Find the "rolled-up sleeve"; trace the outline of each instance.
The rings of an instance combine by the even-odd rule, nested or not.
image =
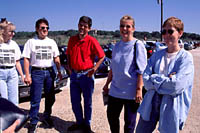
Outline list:
[[[143,74],[144,71],[146,67],[147,63],[147,54],[146,49],[143,43],[141,42],[143,41],[138,41],[136,47],[137,51],[136,49],[136,60],[138,67],[137,73],[142,74]]]

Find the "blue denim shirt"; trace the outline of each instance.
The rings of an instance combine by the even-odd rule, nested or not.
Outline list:
[[[155,93],[156,92],[163,95],[160,107],[160,111],[159,130],[161,132],[171,133],[175,133],[182,129],[186,120],[190,106],[192,98],[192,89],[193,85],[194,69],[193,58],[191,54],[183,49],[179,51],[176,57],[169,65],[168,70],[168,74],[172,74],[170,73],[175,72],[177,73],[171,77],[171,78],[160,73],[160,65],[162,58],[166,53],[166,49],[159,51],[152,55],[150,59],[143,75],[144,84],[147,91],[145,95],[144,99],[139,108],[138,111],[143,119],[149,121],[152,109],[152,105],[153,101],[152,100]]]
[[[112,52],[112,61],[111,65],[112,73],[112,81],[110,89],[109,94],[110,95],[114,97],[124,99],[128,99],[132,100],[135,99],[136,92],[137,78],[137,73],[142,74],[143,74],[147,64],[147,59],[146,50],[144,44],[140,41],[138,39],[137,44],[136,46],[135,44],[136,40],[131,40],[133,41],[125,42],[121,41],[116,44],[115,45]],[[134,44],[136,47],[136,51],[134,51]],[[136,52],[136,57],[133,56],[135,55],[134,52]],[[136,67],[136,62],[137,62],[138,69],[137,67]]]

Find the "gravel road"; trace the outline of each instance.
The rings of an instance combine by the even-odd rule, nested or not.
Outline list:
[[[73,114],[70,101],[69,90],[69,86],[66,86],[63,91],[57,94],[56,95],[56,101],[53,107],[52,119],[53,119],[55,127],[51,129],[46,129],[44,125],[43,126],[41,122],[38,123],[39,127],[37,128],[37,132],[40,133],[67,133],[67,128],[75,122],[75,118]],[[186,124],[184,130],[179,133],[199,133],[200,131],[200,117],[199,112],[200,114],[200,91],[197,90],[200,88],[200,75],[199,77],[200,71],[200,49],[195,49],[191,51],[191,52],[194,58],[195,70],[195,78],[193,91],[193,95],[192,104]],[[103,105],[102,94],[102,87],[106,80],[106,78],[100,78],[95,80],[95,89],[93,97],[93,110],[91,126],[92,126],[92,130],[96,133],[108,133],[110,132],[109,127],[107,120],[106,113],[106,106]],[[28,102],[24,102],[19,104],[20,108],[26,110],[24,111],[28,111],[30,107],[30,103]],[[40,116],[42,116],[42,112],[44,111],[44,99],[42,99],[40,107]],[[123,133],[123,117],[122,112],[120,119],[121,129],[121,133]],[[19,131],[21,133],[26,133],[27,131],[27,126],[26,126]],[[75,131],[72,133],[81,133],[81,131]],[[159,131],[154,131],[157,132]]]

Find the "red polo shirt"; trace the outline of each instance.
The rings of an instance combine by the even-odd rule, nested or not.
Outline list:
[[[101,58],[105,56],[104,52],[97,40],[93,37],[89,35],[87,35],[84,39],[80,40],[77,34],[76,36],[74,36],[70,37],[67,48],[66,54],[69,55],[70,55],[70,65],[72,69],[77,70],[86,70],[92,68],[94,65],[94,61],[96,55],[99,58]]]

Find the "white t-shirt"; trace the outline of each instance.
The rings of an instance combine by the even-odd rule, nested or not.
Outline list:
[[[166,53],[165,57],[164,55],[161,61],[160,68],[160,72],[166,76],[168,76],[168,67],[171,61],[175,59],[175,58],[178,53],[179,52],[171,53],[166,52]]]
[[[17,43],[15,41],[11,40],[7,43],[4,43],[0,44],[0,66],[15,66],[16,62],[16,60],[20,60],[21,56],[21,52],[19,47]]]
[[[59,55],[59,51],[56,42],[54,40],[47,37],[46,38],[42,40],[36,37],[35,38],[29,39],[26,43],[24,47],[23,53],[22,56],[30,59],[30,64],[31,66],[40,67],[49,67],[53,66],[54,61],[54,57],[60,56]]]

